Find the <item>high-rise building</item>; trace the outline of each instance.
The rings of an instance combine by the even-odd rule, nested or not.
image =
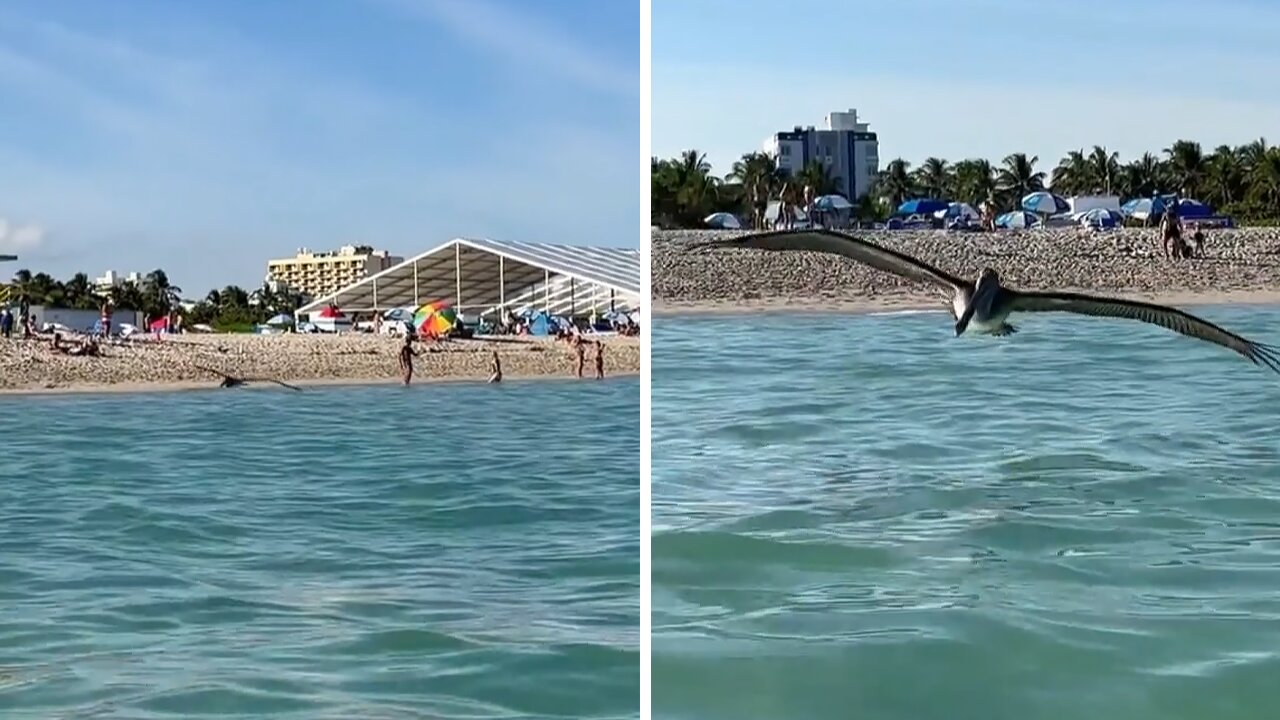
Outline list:
[[[268,260],[267,282],[282,285],[312,297],[325,297],[358,281],[401,263],[403,258],[390,255],[386,250],[376,250],[368,246],[345,245],[336,251],[316,252],[302,247],[293,258]]]
[[[763,150],[775,158],[780,169],[796,176],[810,163],[821,163],[827,167],[831,176],[838,181],[841,193],[853,201],[863,197],[869,192],[879,173],[878,139],[875,132],[870,131],[867,123],[859,122],[855,108],[844,112],[833,112],[826,115],[824,128],[795,126],[792,130],[778,132],[764,141]]]

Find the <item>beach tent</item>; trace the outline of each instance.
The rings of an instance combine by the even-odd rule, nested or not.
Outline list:
[[[311,318],[311,323],[318,331],[334,333],[351,328],[350,319],[337,307],[331,305],[323,308]]]
[[[164,317],[151,321],[148,325],[150,332],[157,333],[166,332],[169,327],[169,321],[168,317]]]
[[[1165,195],[1152,198],[1135,198],[1123,204],[1120,209],[1122,215],[1141,220],[1160,217],[1165,211],[1169,204],[1176,201],[1176,197],[1172,195]]]
[[[724,212],[716,212],[704,218],[704,222],[708,227],[718,229],[740,229],[741,225],[737,217],[730,213]]]
[[[941,219],[950,219],[959,218],[975,222],[980,220],[980,215],[972,206],[967,203],[957,202],[952,202],[945,209],[937,211],[933,213],[934,217]]]
[[[995,220],[996,227],[1007,229],[1020,229],[1034,227],[1040,220],[1032,213],[1025,211],[1015,211],[1000,215]]]
[[[294,321],[293,317],[284,313],[280,313],[267,320],[265,324],[271,326],[288,325],[292,325]]]
[[[1078,214],[1074,217],[1080,224],[1091,227],[1106,228],[1116,227],[1123,218],[1119,212],[1105,208],[1096,207],[1087,211]]]
[[[545,311],[538,311],[530,316],[528,326],[530,335],[539,336],[546,336],[553,332],[553,327],[551,319]]]
[[[930,215],[936,212],[947,209],[949,205],[947,202],[934,199],[912,199],[901,204],[897,209],[895,214],[902,215]]]
[[[1196,219],[1212,217],[1214,213],[1213,209],[1208,205],[1196,200],[1188,198],[1178,200],[1178,212],[1179,216],[1185,218]]]

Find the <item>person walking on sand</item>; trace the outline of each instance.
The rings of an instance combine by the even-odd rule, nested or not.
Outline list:
[[[406,387],[410,384],[413,373],[413,358],[419,354],[413,349],[412,344],[415,337],[411,334],[407,334],[399,352],[398,360],[400,369],[403,377],[403,383]]]
[[[499,356],[497,351],[495,349],[492,353],[491,364],[491,375],[488,381],[490,383],[499,383],[502,379],[502,370]]]
[[[604,379],[604,343],[601,341],[596,341],[595,366],[595,379]]]

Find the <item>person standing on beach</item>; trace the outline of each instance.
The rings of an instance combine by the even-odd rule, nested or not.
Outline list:
[[[9,308],[5,307],[0,312],[0,335],[9,340],[12,336],[12,328],[14,320],[13,314]]]
[[[109,337],[111,333],[112,312],[111,307],[110,300],[105,300],[100,307],[100,320],[102,335],[104,337]]]
[[[1183,256],[1181,244],[1181,227],[1177,202],[1173,201],[1166,208],[1160,226],[1162,249],[1166,259]]]
[[[575,335],[571,341],[574,347],[576,355],[576,376],[580,378],[584,377],[585,353],[585,343],[580,336]]]
[[[596,341],[595,366],[595,379],[604,379],[604,345],[602,341]]]
[[[412,344],[415,337],[411,334],[407,334],[399,352],[399,365],[403,378],[403,383],[406,387],[410,384],[413,373],[413,358],[419,354],[413,349]]]
[[[492,353],[491,364],[491,375],[488,381],[490,383],[499,383],[502,379],[502,370],[499,356],[497,351],[495,349]]]

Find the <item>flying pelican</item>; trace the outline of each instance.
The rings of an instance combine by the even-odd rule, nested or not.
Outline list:
[[[196,369],[218,375],[224,378],[218,387],[227,388],[246,386],[249,382],[270,382],[295,391],[301,391],[300,387],[288,384],[279,380],[270,378],[242,378],[233,376],[212,368],[196,365]]]
[[[1280,373],[1280,349],[1251,341],[1207,321],[1177,309],[1150,303],[1076,293],[1019,291],[1001,285],[998,272],[985,266],[974,283],[965,281],[902,253],[882,247],[866,240],[824,229],[761,232],[695,244],[700,248],[749,248],[770,250],[822,252],[846,256],[880,270],[912,280],[934,284],[948,299],[957,337],[971,327],[978,332],[1004,337],[1018,331],[1006,319],[1014,312],[1069,312],[1086,315],[1132,319],[1151,323],[1184,335],[1218,344],[1234,351],[1252,362]]]

